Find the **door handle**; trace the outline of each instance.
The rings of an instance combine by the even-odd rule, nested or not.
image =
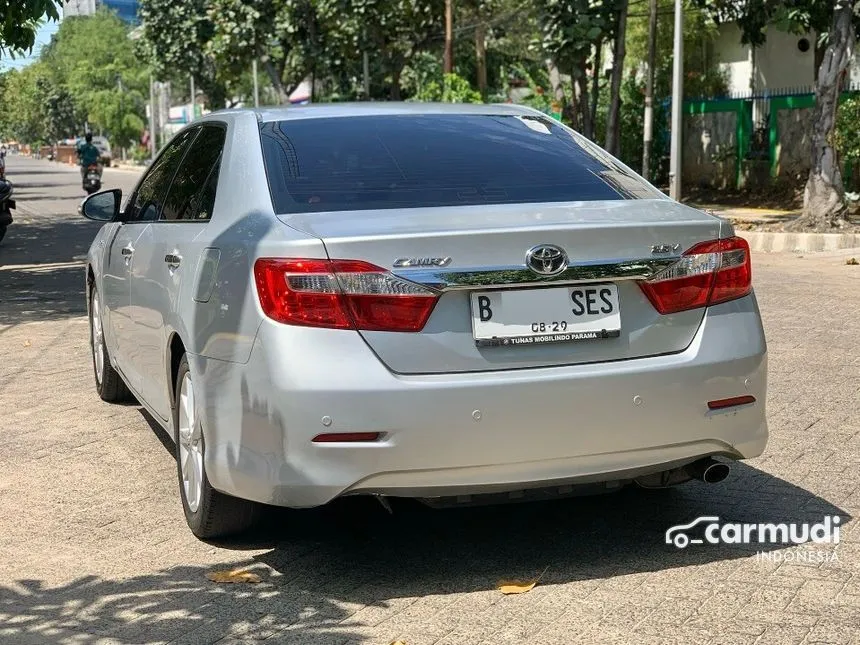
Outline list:
[[[181,262],[182,258],[179,254],[174,252],[166,255],[164,259],[165,263],[167,263],[168,267],[172,269],[178,268]]]

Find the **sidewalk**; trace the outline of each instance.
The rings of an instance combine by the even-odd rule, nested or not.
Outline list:
[[[746,239],[753,251],[802,253],[819,252],[831,252],[860,249],[860,234],[851,232],[817,233],[796,233],[772,230],[791,221],[801,214],[800,210],[787,210],[741,207],[725,207],[713,204],[689,204],[690,206],[703,210],[730,221],[734,226],[737,235]]]

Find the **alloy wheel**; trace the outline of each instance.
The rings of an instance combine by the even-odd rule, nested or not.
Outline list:
[[[194,392],[191,376],[187,373],[183,376],[178,404],[178,426],[180,466],[185,497],[188,508],[192,513],[196,512],[200,504],[203,482],[203,446],[199,423],[196,418]]]

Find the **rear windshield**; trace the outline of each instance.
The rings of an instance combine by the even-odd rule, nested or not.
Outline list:
[[[261,125],[263,153],[274,206],[278,213],[516,203],[531,203],[664,198],[660,192],[621,165],[601,149],[549,119],[536,116],[450,115],[384,115],[286,120]]]

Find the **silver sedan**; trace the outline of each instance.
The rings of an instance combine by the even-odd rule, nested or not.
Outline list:
[[[84,216],[105,222],[88,253],[86,280],[96,388],[107,402],[134,396],[175,439],[180,495],[189,527],[202,538],[248,529],[263,504],[312,508],[344,495],[408,496],[435,503],[538,497],[637,485],[660,488],[696,478],[715,483],[728,475],[727,461],[758,456],[765,446],[766,343],[752,286],[749,248],[727,222],[669,199],[621,163],[562,124],[522,106],[365,104],[227,111],[211,114],[184,129],[167,144],[125,201],[118,189],[92,195],[81,205]]]

